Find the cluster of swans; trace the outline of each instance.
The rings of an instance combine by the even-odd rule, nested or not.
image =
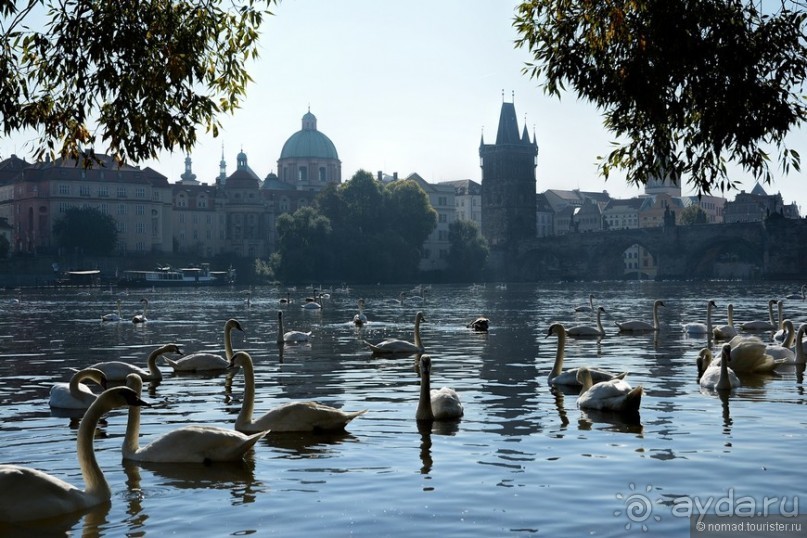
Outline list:
[[[346,411],[312,401],[298,401],[281,404],[255,417],[255,377],[252,357],[245,351],[233,351],[231,336],[233,330],[243,330],[239,322],[231,318],[225,324],[225,361],[230,380],[240,372],[244,377],[244,393],[240,411],[232,429],[203,424],[180,426],[151,440],[145,446],[140,444],[141,408],[151,405],[141,399],[143,380],[162,380],[157,360],[161,357],[178,372],[191,358],[197,372],[202,365],[219,364],[217,356],[206,354],[173,360],[161,356],[168,353],[182,354],[177,344],[164,344],[150,353],[146,369],[121,361],[100,362],[73,374],[70,383],[56,384],[51,391],[50,405],[74,405],[85,410],[78,431],[76,453],[84,480],[84,490],[37,469],[14,465],[0,465],[0,522],[30,521],[83,512],[112,498],[111,490],[97,461],[94,450],[95,429],[104,416],[113,409],[128,407],[126,430],[121,450],[123,459],[141,462],[186,463],[208,463],[240,460],[262,438],[270,433],[336,431],[343,430],[354,419],[368,410]],[[415,417],[419,424],[435,421],[455,421],[462,417],[464,411],[457,392],[450,388],[431,389],[432,358],[419,352],[417,364],[420,380],[420,391]],[[92,381],[106,389],[96,396],[82,381]],[[107,389],[107,383],[114,380],[125,384]],[[424,319],[423,313],[417,313],[416,326]]]
[[[121,309],[121,300],[116,300],[116,311],[101,315],[101,322],[119,322],[124,320]],[[149,302],[147,298],[143,298],[139,300],[142,307],[142,311],[136,314],[131,318],[131,322],[135,324],[141,324],[147,322],[148,320],[146,316]]]

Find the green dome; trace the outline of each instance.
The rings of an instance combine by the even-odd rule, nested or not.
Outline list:
[[[310,158],[338,160],[338,155],[335,147],[332,141],[325,135],[316,129],[316,117],[308,111],[303,117],[303,129],[295,133],[287,140],[282,149],[280,159],[305,159]]]

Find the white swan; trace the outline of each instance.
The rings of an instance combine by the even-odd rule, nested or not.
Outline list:
[[[353,319],[353,323],[357,326],[362,326],[368,322],[367,317],[363,312],[365,305],[364,299],[358,299],[358,312],[354,315]]]
[[[143,380],[152,381],[157,381],[162,379],[162,373],[157,366],[157,359],[161,356],[166,353],[182,354],[180,347],[176,344],[171,343],[158,347],[150,353],[147,359],[147,370],[135,365],[122,361],[111,361],[95,363],[91,367],[102,371],[106,377],[108,381],[119,382],[123,382],[129,373],[137,373]]]
[[[724,344],[722,348],[722,357],[718,364],[712,364],[712,353],[707,347],[701,350],[697,359],[698,372],[699,376],[699,383],[701,387],[713,390],[729,390],[735,388],[740,387],[741,383],[735,372],[729,366],[731,360],[730,356],[731,348],[730,344]]]
[[[132,323],[138,324],[147,322],[148,320],[146,316],[147,308],[149,304],[149,300],[146,298],[142,298],[140,301],[141,304],[143,304],[143,308],[142,313],[134,315],[132,319]]]
[[[682,324],[683,332],[684,332],[690,335],[699,335],[703,334],[710,335],[712,334],[712,309],[716,307],[715,300],[709,300],[707,304],[707,310],[706,323],[696,322],[690,322]]]
[[[307,332],[297,331],[298,330],[285,331],[283,321],[283,315],[282,311],[278,311],[278,321],[277,344],[280,345],[287,343],[291,344],[308,342],[310,340],[312,333],[311,331]]]
[[[765,353],[776,360],[784,359],[785,364],[795,364],[796,354],[794,344],[796,337],[794,325],[791,319],[785,319],[783,322],[783,329],[786,333],[782,343],[768,344],[766,347]]]
[[[121,309],[121,300],[118,299],[116,302],[117,306],[116,312],[108,313],[101,316],[101,322],[118,322],[122,320]]]
[[[373,353],[377,355],[394,354],[407,354],[422,353],[424,350],[420,335],[420,323],[426,321],[424,314],[420,311],[416,313],[414,329],[414,342],[411,342],[394,338],[386,339],[376,344],[372,344],[366,341],[365,344],[370,347]]]
[[[233,355],[232,340],[232,331],[235,329],[244,332],[239,322],[234,319],[228,319],[224,326],[224,338],[225,356],[220,355],[207,352],[198,352],[184,356],[181,359],[173,360],[164,357],[164,359],[171,368],[176,372],[195,372],[225,370],[229,367],[230,359]]]
[[[577,373],[578,381],[582,384],[581,393],[577,400],[578,407],[582,409],[591,409],[607,411],[628,412],[638,412],[644,389],[640,386],[633,388],[625,381],[621,379],[614,379],[593,384],[589,368],[581,367]]]
[[[489,329],[490,320],[485,317],[479,317],[467,324],[467,327],[477,332],[487,332]]]
[[[777,330],[773,336],[774,340],[779,342],[783,341],[786,335],[785,334],[784,325],[783,300],[777,301],[778,313],[778,321]]]
[[[256,442],[266,435],[268,431],[259,432],[248,436],[236,430],[204,425],[192,425],[179,427],[160,436],[147,445],[140,448],[138,439],[140,426],[140,407],[133,406],[129,408],[125,438],[122,449],[123,459],[145,462],[205,463],[241,460],[246,452],[254,446]],[[142,388],[142,381],[137,374],[130,374],[126,380],[126,385],[140,395]]]
[[[49,399],[49,406],[64,409],[86,409],[97,399],[97,395],[92,392],[82,381],[89,380],[105,388],[107,379],[102,371],[94,368],[87,368],[74,373],[68,383],[60,382],[53,385],[50,390]]]
[[[727,323],[713,328],[712,333],[716,340],[729,340],[737,335],[737,331],[734,326],[733,317],[733,304],[729,303],[727,307]]]
[[[597,308],[596,327],[588,325],[580,325],[571,327],[566,329],[567,335],[578,337],[601,337],[606,335],[601,321],[601,314],[605,311],[604,307],[600,306]]]
[[[592,312],[595,310],[594,303],[594,295],[590,293],[589,298],[589,305],[581,305],[574,308],[574,312]]]
[[[749,332],[759,332],[776,330],[777,326],[774,322],[773,305],[777,302],[774,298],[768,301],[769,321],[756,320],[744,323],[740,325],[741,330]]]
[[[281,405],[272,409],[259,418],[253,420],[255,392],[254,367],[251,356],[243,350],[235,353],[231,362],[233,367],[240,367],[244,373],[245,385],[242,407],[236,420],[235,429],[244,433],[256,433],[270,430],[274,433],[283,432],[302,432],[335,431],[344,430],[349,422],[367,411],[346,412],[336,408],[310,401],[304,402],[292,402]]]
[[[319,292],[319,295],[315,298],[307,298],[305,303],[301,304],[302,309],[317,310],[322,309],[322,300],[323,294]],[[319,302],[317,302],[317,297],[319,300]]]
[[[102,393],[88,409],[80,423],[77,435],[77,456],[86,488],[82,490],[49,474],[31,468],[15,465],[0,465],[0,521],[9,522],[38,520],[60,516],[82,511],[110,500],[111,490],[96,460],[93,445],[97,425],[101,417],[110,410],[129,405],[140,405],[144,404],[131,389],[124,387],[114,387]]]
[[[787,299],[796,299],[807,300],[807,284],[805,284],[800,287],[800,293],[792,293],[784,297]]]
[[[771,372],[778,366],[785,362],[782,360],[777,360],[766,353],[767,345],[758,338],[754,336],[742,336],[738,335],[729,342],[731,357],[731,367],[735,372],[744,373],[764,373]]]
[[[554,365],[548,377],[548,383],[555,385],[563,385],[575,387],[580,387],[581,385],[577,378],[578,368],[570,369],[562,371],[563,362],[565,357],[565,350],[566,332],[562,324],[558,323],[553,323],[549,328],[548,332],[545,338],[554,334],[558,339],[558,343]],[[627,372],[616,374],[601,370],[588,368],[594,382],[599,382],[614,379],[623,379],[627,374]]]
[[[463,417],[464,409],[456,390],[448,387],[437,389],[430,389],[430,377],[432,364],[430,356],[423,354],[419,360],[420,382],[419,399],[416,414],[416,421],[432,421],[455,420]]]
[[[641,320],[631,320],[623,323],[615,322],[615,324],[619,329],[620,332],[643,332],[658,331],[660,326],[658,312],[659,307],[664,306],[663,300],[655,300],[653,306],[653,320],[652,324]]]

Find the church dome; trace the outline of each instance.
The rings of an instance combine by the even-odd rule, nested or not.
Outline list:
[[[280,159],[338,159],[338,153],[332,141],[324,134],[318,131],[316,127],[316,117],[309,111],[302,117],[302,129],[294,134],[287,140],[282,149]]]

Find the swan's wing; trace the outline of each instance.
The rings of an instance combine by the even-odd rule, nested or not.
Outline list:
[[[0,465],[0,521],[20,521],[46,518],[76,511],[84,508],[89,504],[93,504],[84,492],[71,484],[36,469],[13,465]]]
[[[176,361],[163,357],[173,369],[179,371],[189,371],[212,370],[225,369],[229,367],[229,361],[220,355],[203,352],[199,352],[181,358]]]
[[[366,412],[366,410],[351,412],[345,412],[339,409],[309,401],[310,402],[291,402],[277,407],[271,410],[254,422],[252,426],[256,426],[261,429],[268,429],[274,432],[317,431],[325,431],[342,430],[350,421]]]
[[[193,462],[200,463],[222,461],[237,461],[261,438],[269,431],[263,431],[249,436],[234,430],[209,426],[186,426],[171,431],[161,436],[148,445],[139,449],[134,458],[140,461],[161,462]]]
[[[464,409],[458,394],[454,389],[447,387],[443,387],[440,389],[433,389],[430,394],[431,404],[433,414],[435,420],[442,420],[458,418],[464,414]]]

